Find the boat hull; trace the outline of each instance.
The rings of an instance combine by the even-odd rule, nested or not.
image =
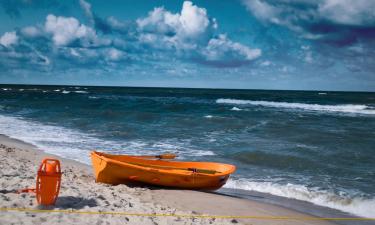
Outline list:
[[[214,190],[223,186],[226,182],[230,175],[235,170],[235,166],[224,164],[219,164],[228,166],[229,170],[215,174],[207,174],[179,169],[164,169],[164,167],[170,166],[180,166],[181,163],[183,167],[190,165],[195,166],[200,164],[195,163],[181,162],[166,162],[161,160],[145,160],[127,156],[120,156],[122,160],[117,160],[111,155],[92,151],[91,156],[96,182],[111,184],[120,184],[132,182],[139,182],[154,185],[168,187],[188,189]],[[150,167],[139,166],[140,162],[143,165],[148,164],[152,166]],[[214,163],[207,163],[211,169]],[[109,155],[113,158],[108,158]]]

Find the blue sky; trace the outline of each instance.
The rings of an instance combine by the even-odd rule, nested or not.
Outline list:
[[[143,86],[230,88],[320,90],[342,90],[375,91],[375,0],[229,0],[211,1],[113,0],[64,0],[0,0],[0,83],[45,84],[65,84]]]

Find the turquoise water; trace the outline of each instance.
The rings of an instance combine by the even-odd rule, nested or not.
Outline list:
[[[184,160],[218,161],[235,164],[238,170],[225,186],[230,188],[259,191],[281,196],[303,200],[367,217],[375,216],[375,93],[235,90],[152,88],[88,87],[68,86],[32,86],[0,85],[0,133],[32,143],[46,151],[90,164],[88,154],[90,150],[95,149],[116,153],[137,154],[158,154],[164,152],[175,152]]]

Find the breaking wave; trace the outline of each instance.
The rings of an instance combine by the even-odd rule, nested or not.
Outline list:
[[[77,130],[67,128],[54,125],[44,124],[39,122],[27,120],[19,117],[15,117],[0,115],[0,129],[1,133],[10,137],[18,139],[34,145],[40,149],[46,152],[82,162],[88,164],[90,163],[89,152],[93,150],[107,151],[112,153],[121,154],[136,154],[140,155],[153,154],[161,154],[167,152],[172,152],[177,154],[181,158],[188,156],[201,156],[216,155],[211,151],[194,149],[184,143],[180,143],[173,139],[165,139],[158,141],[149,141],[139,140],[123,141],[107,140],[103,138],[95,136],[95,134],[89,134],[81,132]]]
[[[336,209],[353,214],[364,217],[368,217],[372,218],[375,214],[375,199],[369,199],[358,197],[352,197],[341,195],[336,194],[328,191],[320,190],[316,188],[309,188],[302,185],[290,184],[283,185],[270,182],[264,182],[254,181],[243,179],[230,179],[224,187],[228,188],[248,190],[251,191],[255,191],[299,200],[306,201],[322,206]]]
[[[221,104],[244,105],[249,105],[279,108],[296,109],[314,111],[335,112],[360,114],[375,115],[375,109],[366,105],[351,104],[333,105],[310,104],[304,103],[277,102],[269,101],[254,101],[250,100],[228,99],[221,98],[216,100],[216,103]]]

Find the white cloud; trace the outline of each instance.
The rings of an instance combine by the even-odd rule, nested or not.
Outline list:
[[[75,49],[73,48],[71,49],[70,50],[70,54],[75,57],[81,57],[80,53]]]
[[[150,12],[147,17],[136,20],[135,27],[130,23],[123,22],[111,17],[105,19],[95,18],[96,21],[106,22],[103,24],[83,24],[77,19],[73,17],[56,16],[52,14],[48,15],[43,25],[28,26],[20,29],[18,39],[16,32],[8,32],[1,37],[0,44],[7,46],[17,43],[19,38],[22,39],[23,47],[28,47],[16,50],[28,51],[35,56],[38,65],[47,65],[56,66],[58,62],[69,63],[78,65],[91,64],[106,66],[113,66],[120,61],[128,59],[137,60],[166,60],[174,59],[214,66],[238,66],[255,59],[261,55],[261,49],[253,49],[243,44],[231,40],[225,35],[215,34],[218,25],[216,20],[209,17],[205,8],[198,7],[189,1],[184,1],[180,12],[173,13],[162,8],[156,8]],[[94,16],[91,10],[91,5],[84,0],[80,0],[81,6],[89,18]],[[100,25],[109,32],[96,32],[95,27],[99,29]],[[121,30],[121,32],[110,32],[115,30]]]
[[[57,17],[51,14],[47,16],[45,24],[45,32],[52,34],[52,38],[55,45],[60,46],[64,46],[69,44],[78,39],[80,40],[82,44],[87,46],[97,44],[98,40],[96,33],[93,29],[82,24],[75,18],[71,17]]]
[[[227,60],[231,62],[236,61],[240,62],[253,60],[261,55],[261,49],[252,49],[242,44],[230,40],[224,35],[219,35],[215,37],[214,32],[218,26],[216,19],[209,19],[206,9],[198,7],[189,1],[185,1],[182,6],[181,12],[175,14],[168,11],[161,7],[157,8],[150,12],[147,17],[136,20],[138,26],[139,36],[138,40],[142,43],[152,46],[152,48],[163,50],[176,50],[178,54],[183,54],[186,56],[197,56],[205,61],[214,61],[223,62]]]
[[[179,14],[173,14],[161,7],[159,7],[150,12],[149,12],[148,16],[144,18],[136,20],[138,27],[141,31],[166,34],[171,32],[176,33],[177,28],[178,26],[178,22]]]
[[[303,31],[302,27],[297,23],[300,21],[313,21],[316,17],[315,13],[317,6],[319,2],[324,0],[309,1],[305,0],[286,0],[282,1],[262,0],[242,0],[247,10],[253,14],[257,18],[263,22],[276,24],[285,26],[292,30],[300,32]],[[303,9],[303,7],[299,8],[294,6],[303,4],[307,7],[311,7],[314,9]]]
[[[182,8],[180,17],[179,18],[180,25],[178,31],[179,34],[185,37],[195,38],[198,37],[206,32],[208,27],[209,27],[210,23],[209,18],[208,20],[206,9],[202,8],[200,8],[194,5],[189,1],[185,1]]]
[[[118,50],[114,48],[110,48],[108,51],[107,56],[108,59],[112,61],[117,61],[123,58],[124,55],[123,52]]]
[[[285,0],[281,1],[267,0],[242,0],[246,8],[257,18],[262,21],[286,26],[293,30],[301,32],[306,30],[306,25],[323,23],[332,24],[337,24],[349,26],[373,26],[375,22],[375,0],[316,0],[312,1],[306,0]],[[311,39],[317,39],[325,37],[307,33],[305,36]]]
[[[262,62],[261,61],[260,66],[266,67],[271,65],[272,63],[269,61],[267,60]]]
[[[8,46],[13,45],[17,44],[19,38],[18,37],[15,31],[11,32],[7,32],[3,35],[0,38],[0,44],[6,47],[10,47]]]
[[[321,17],[329,20],[334,22],[338,24],[351,25],[367,25],[375,23],[375,1],[373,0],[326,0],[321,4],[319,5],[319,9],[318,11]]]
[[[253,13],[256,17],[264,21],[270,21],[276,23],[277,23],[280,21],[276,18],[279,16],[280,10],[277,8],[260,0],[245,0],[244,2],[247,9]]]
[[[42,31],[41,31],[37,28],[33,26],[28,26],[23,28],[22,27],[21,32],[24,36],[33,38],[38,36],[41,35]]]
[[[87,2],[84,0],[79,0],[80,5],[84,12],[87,18],[89,19],[91,24],[94,24],[94,18],[93,14],[91,10],[91,4]]]
[[[72,63],[83,64],[91,62],[98,64],[102,63],[105,56],[102,49],[88,48],[77,47],[77,48],[64,47],[60,47],[58,51],[57,52],[58,56],[64,58],[68,60],[71,60]]]
[[[136,21],[140,31],[156,33],[169,35],[173,36],[177,39],[182,40],[190,39],[195,41],[202,38],[206,37],[208,32],[210,32],[210,29],[215,29],[217,26],[216,21],[211,22],[207,15],[206,9],[198,7],[189,1],[185,1],[183,5],[180,13],[174,14],[168,11],[161,7],[156,8],[152,11],[151,11],[147,17],[139,19]]]
[[[127,28],[127,27],[126,23],[120,21],[115,18],[116,17],[111,16],[109,17],[108,17],[106,21],[107,21],[107,22],[110,26],[112,29],[119,30],[123,30]]]
[[[230,40],[224,35],[219,35],[220,37],[211,39],[206,47],[203,52],[204,55],[208,61],[225,60],[225,59],[230,60],[253,60],[257,58],[261,55],[261,49],[252,49],[246,46],[236,42]]]

